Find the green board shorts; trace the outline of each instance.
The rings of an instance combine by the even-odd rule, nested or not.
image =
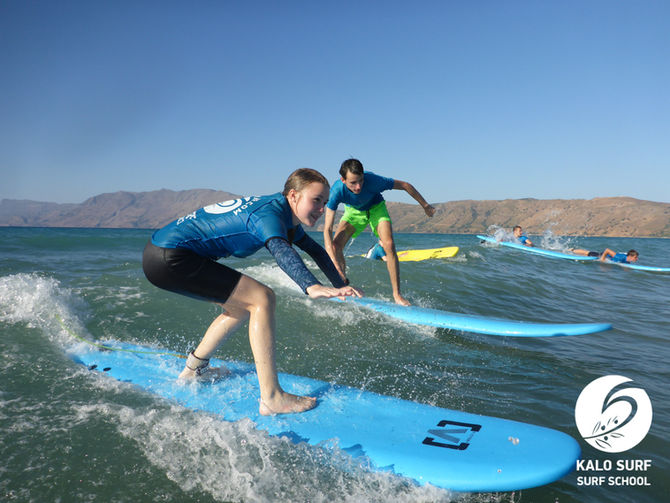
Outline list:
[[[341,221],[345,221],[356,229],[351,238],[356,238],[369,224],[375,234],[378,238],[377,229],[379,222],[384,220],[392,222],[386,206],[385,201],[381,201],[367,210],[358,210],[351,206],[345,205],[345,209]]]

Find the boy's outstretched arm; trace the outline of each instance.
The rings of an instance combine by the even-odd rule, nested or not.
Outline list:
[[[405,181],[395,180],[393,188],[395,190],[404,190],[420,204],[424,210],[427,216],[432,217],[436,211],[434,207],[428,203],[426,201],[419,192],[415,189],[413,185]]]
[[[334,245],[333,238],[333,225],[335,217],[335,211],[327,207],[325,208],[324,227],[324,247],[331,259],[342,279],[346,282],[345,268],[343,266],[343,261],[342,250],[337,250]]]

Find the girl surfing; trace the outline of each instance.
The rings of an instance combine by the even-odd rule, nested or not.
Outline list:
[[[207,206],[172,222],[154,233],[143,253],[143,270],[148,280],[157,287],[194,298],[219,304],[224,310],[210,325],[199,345],[191,352],[179,377],[183,379],[196,378],[214,370],[208,368],[209,360],[221,343],[243,323],[249,320],[249,337],[260,386],[260,415],[303,412],[316,406],[316,398],[287,394],[279,385],[275,356],[275,294],[269,287],[217,261],[221,256],[247,257],[266,246],[282,270],[298,284],[312,299],[363,295],[359,289],[345,284],[324,248],[305,233],[301,224],[313,227],[321,216],[329,197],[329,182],[318,171],[304,168],[295,171],[289,176],[281,193],[265,196],[254,196]],[[313,258],[333,286],[323,286],[307,268],[294,248],[293,243]]]

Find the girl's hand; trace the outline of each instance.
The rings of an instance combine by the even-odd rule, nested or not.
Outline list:
[[[363,291],[352,286],[347,286],[340,288],[328,287],[316,284],[307,288],[307,292],[310,297],[314,299],[321,298],[331,298],[336,297],[343,299],[348,296],[352,296],[363,297]]]

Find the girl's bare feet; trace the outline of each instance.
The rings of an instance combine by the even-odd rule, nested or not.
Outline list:
[[[404,306],[408,306],[412,304],[406,299],[400,295],[399,294],[395,296],[394,295],[394,299],[395,303]]]
[[[300,413],[311,409],[315,407],[317,403],[315,398],[311,397],[299,396],[287,393],[280,394],[277,394],[275,398],[266,400],[260,399],[259,413],[264,416],[288,413]]]

